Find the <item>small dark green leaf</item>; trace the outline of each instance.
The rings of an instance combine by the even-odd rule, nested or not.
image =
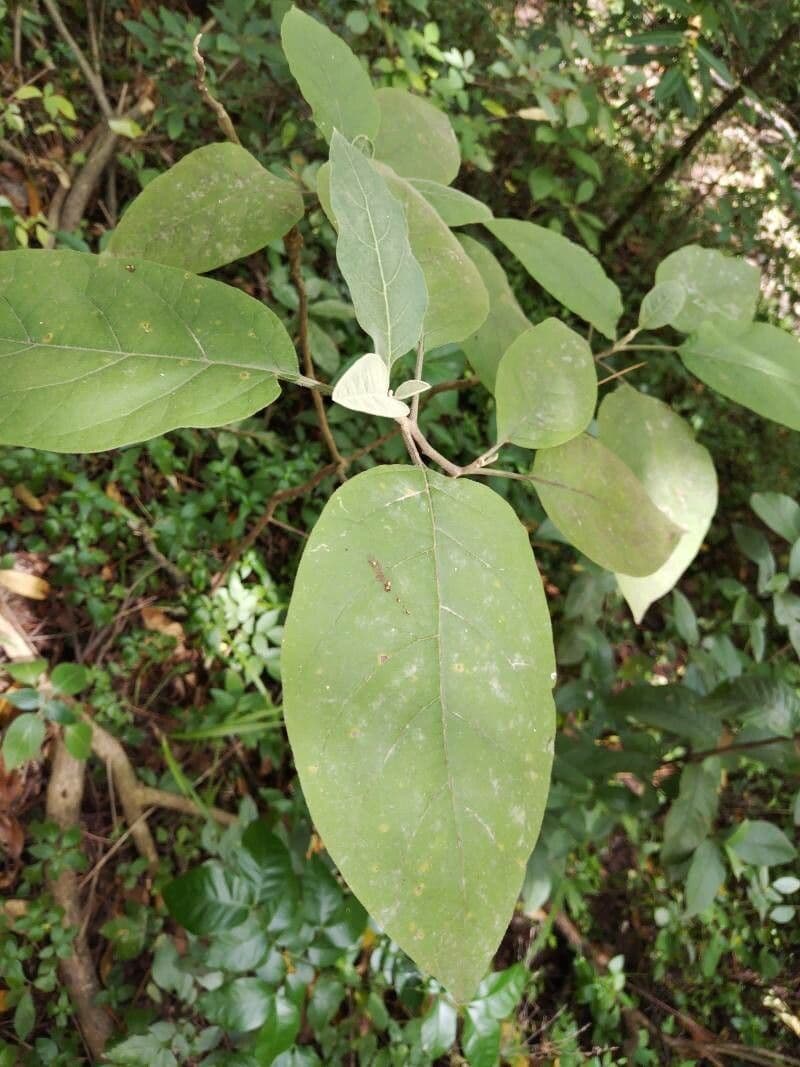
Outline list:
[[[672,595],[674,619],[677,631],[681,637],[688,645],[695,646],[699,643],[700,638],[697,620],[694,610],[689,600],[680,590],[674,589]]]
[[[299,1030],[301,1018],[299,1008],[280,991],[271,1001],[268,1015],[255,1040],[254,1052],[259,1065],[268,1065],[278,1056],[292,1046]]]
[[[3,699],[12,706],[24,711],[30,711],[38,709],[41,705],[43,700],[42,696],[37,689],[29,688],[22,688],[22,689],[6,691],[3,695]]]
[[[28,686],[33,686],[47,669],[47,661],[42,659],[29,660],[11,663],[3,664],[0,669],[8,674],[14,680]]]
[[[457,1016],[457,1011],[453,1003],[443,996],[439,996],[434,1001],[429,1010],[423,1018],[421,1028],[421,1045],[424,1052],[433,1059],[445,1055],[452,1046],[456,1038]]]
[[[682,770],[678,797],[669,810],[665,821],[662,860],[668,864],[675,863],[692,853],[710,833],[717,810],[720,773],[718,764],[706,761],[701,764],[697,763],[689,764]]]
[[[209,993],[202,995],[198,1001],[198,1007],[212,1023],[234,1032],[250,1032],[262,1026],[268,1018],[275,1005],[275,993],[267,982],[254,977],[242,977],[234,980]]]
[[[92,726],[87,722],[81,721],[64,726],[64,742],[67,749],[74,758],[81,760],[87,759],[91,753]]]
[[[17,1004],[14,1015],[13,1021],[15,1034],[23,1041],[27,1039],[33,1030],[36,1019],[36,1015],[34,1003],[30,991],[26,989],[22,994]]]
[[[694,853],[688,872],[686,883],[686,907],[685,916],[688,918],[701,913],[711,906],[720,888],[724,884],[726,873],[719,848],[712,840],[706,839],[698,847]]]
[[[242,849],[237,858],[240,869],[256,889],[259,900],[264,902],[276,899],[284,894],[295,895],[297,887],[288,850],[281,840],[271,832],[265,822],[259,820],[249,824],[242,835]]]
[[[3,738],[2,749],[2,755],[7,770],[11,770],[38,756],[45,736],[45,723],[36,714],[26,713],[17,717],[6,730]]]
[[[485,1002],[477,1001],[468,1005],[464,1022],[461,1044],[470,1067],[496,1067],[499,1057],[501,1038],[501,1025],[488,1011]]]
[[[164,886],[163,895],[170,914],[189,931],[196,934],[205,934],[233,928],[243,923],[248,916],[252,899],[252,889],[243,879],[229,873],[218,863],[211,861],[200,865]]]
[[[769,866],[782,864],[793,860],[797,854],[797,850],[785,834],[775,825],[764,820],[745,820],[736,830],[726,844],[744,861],[759,866]]]
[[[89,672],[85,667],[72,663],[61,663],[56,666],[52,672],[50,677],[53,688],[63,695],[73,696],[83,691],[89,685]]]
[[[800,503],[785,494],[777,493],[753,493],[750,499],[751,507],[763,522],[772,530],[780,536],[791,543],[800,537]]]

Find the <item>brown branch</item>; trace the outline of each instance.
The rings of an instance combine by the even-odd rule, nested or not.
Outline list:
[[[84,719],[90,724],[92,731],[92,750],[109,768],[133,839],[139,853],[147,862],[152,874],[158,866],[158,854],[146,820],[146,814],[139,796],[139,783],[132,765],[121,743],[112,735],[94,721],[90,715],[84,712]]]
[[[602,235],[602,242],[605,247],[613,245],[623,231],[652,196],[657,194],[660,189],[680,165],[686,161],[697,146],[725,115],[729,113],[770,69],[781,55],[797,40],[800,33],[800,20],[793,19],[756,64],[745,73],[738,84],[728,92],[700,123],[661,164],[628,205],[606,229]]]
[[[83,167],[74,179],[64,202],[58,223],[58,228],[66,232],[71,232],[78,228],[86,210],[89,201],[106,167],[114,156],[118,137],[107,125],[95,141]]]
[[[50,885],[53,898],[64,913],[64,925],[74,931],[70,955],[59,962],[59,970],[72,1002],[83,1038],[93,1058],[101,1059],[112,1033],[112,1023],[105,1009],[96,1003],[100,988],[92,959],[81,928],[82,922],[77,875],[74,870],[66,867]],[[67,750],[59,730],[55,742],[51,775],[48,785],[46,806],[47,816],[64,831],[79,827],[85,776],[85,761],[75,759]]]
[[[309,336],[308,301],[306,289],[302,273],[302,257],[303,239],[296,225],[284,236],[284,244],[288,257],[290,277],[298,296],[298,342],[301,354],[304,374],[312,380],[316,377],[312,359]],[[346,466],[335,440],[328,421],[322,396],[314,389],[311,393],[321,433],[332,460],[337,466],[337,473],[343,478]]]
[[[213,806],[202,809],[191,799],[182,795],[151,787],[137,783],[136,796],[142,806],[165,809],[197,817],[203,817],[207,814],[221,825],[228,826],[235,824],[238,820],[238,815]]]
[[[206,68],[204,59],[199,49],[200,42],[203,36],[201,31],[193,40],[193,54],[195,61],[197,73],[196,78],[196,86],[201,96],[216,116],[221,130],[229,141],[237,145],[241,143],[233,123],[225,107],[212,94],[208,87],[206,80]]]
[[[64,167],[56,161],[34,155],[23,151],[4,138],[0,138],[0,151],[9,159],[29,169],[43,170],[55,174],[61,187],[69,190],[71,183],[70,178]]]
[[[104,118],[109,119],[114,117],[114,112],[108,99],[101,76],[94,69],[91,65],[64,22],[56,0],[42,0],[44,6],[50,15],[52,21],[62,38],[70,48],[84,76],[96,99]]]

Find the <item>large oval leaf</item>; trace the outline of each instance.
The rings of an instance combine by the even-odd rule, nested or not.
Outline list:
[[[457,189],[425,179],[410,179],[409,182],[427,201],[437,212],[441,219],[450,227],[457,227],[485,221],[492,218],[492,212],[483,202]]]
[[[579,550],[606,569],[627,575],[642,576],[654,573],[667,561],[677,544],[682,532],[655,506],[634,474],[611,450],[594,438],[584,434],[562,445],[537,452],[533,469],[536,479],[536,488],[546,512],[561,532]]]
[[[698,552],[717,506],[717,480],[711,456],[706,449],[695,441],[691,427],[666,404],[625,385],[603,399],[598,415],[600,440],[623,460],[638,478],[651,499],[668,518],[685,531],[666,563],[650,576],[638,578],[618,574],[619,587],[639,623],[650,604],[672,589]]]
[[[289,337],[279,320],[262,304],[234,288],[183,271],[140,260],[126,261],[75,252],[22,251],[0,253],[0,442],[64,452],[92,452],[145,440],[180,426],[208,427],[244,418],[275,400],[280,392],[277,377],[297,378],[297,359]]]
[[[281,26],[282,45],[291,71],[305,99],[311,106],[315,123],[330,142],[334,128],[351,140],[360,135],[375,139],[381,120],[380,107],[369,77],[358,59],[344,41],[315,19],[292,6],[283,19]]]
[[[359,323],[372,339],[375,351],[389,364],[413,348],[420,338],[428,301],[425,277],[411,249],[405,213],[401,204],[390,191],[385,180],[365,156],[334,130],[330,154],[330,182],[331,204],[338,226],[337,261],[350,290]]]
[[[409,178],[421,178],[447,185],[457,176],[460,166],[460,152],[457,140],[447,115],[425,99],[400,88],[382,88],[375,92],[380,110],[380,124],[375,143],[375,156],[401,176]]]
[[[507,504],[485,486],[410,467],[377,467],[344,484],[329,501],[304,551],[288,616],[282,656],[286,722],[305,796],[324,843],[355,893],[387,932],[426,970],[437,976],[459,1000],[473,995],[510,918],[539,827],[547,795],[554,728],[552,686],[554,663],[550,625],[541,582],[525,532]]]
[[[734,333],[720,323],[704,322],[696,334],[687,339],[681,347],[680,356],[687,368],[705,383],[723,395],[767,418],[800,431],[800,342],[789,333],[767,323],[756,323],[743,331]]]
[[[139,257],[198,273],[203,273],[257,251],[286,233],[303,214],[302,196],[296,186],[271,174],[246,150],[234,143],[209,144],[192,152],[147,185],[126,210],[109,243],[108,251],[117,256]]]
[[[521,334],[505,353],[499,364],[495,388],[498,439],[529,448],[549,448],[566,442],[586,429],[593,416],[597,398],[597,377],[591,349],[581,336],[555,318],[549,318]]]
[[[512,252],[538,284],[572,312],[591,324],[602,334],[611,340],[615,339],[617,322],[622,312],[622,303],[619,288],[606,275],[599,261],[584,248],[554,231],[530,222],[511,219],[494,219],[483,224]]]
[[[530,328],[530,324],[519,305],[509,284],[504,270],[493,254],[481,243],[469,237],[459,237],[461,245],[477,268],[489,295],[489,313],[482,326],[471,336],[463,342],[462,347],[472,368],[489,391],[494,391],[497,368],[503,355],[520,334]]]
[[[667,321],[682,333],[690,333],[696,330],[706,321],[721,323],[736,333],[744,328],[753,320],[760,292],[760,271],[744,260],[728,256],[718,250],[690,244],[667,256],[656,269],[656,282],[676,281],[682,285],[686,293],[686,300]]]
[[[422,268],[428,295],[428,303],[423,325],[423,339],[426,350],[445,344],[462,341],[479,329],[486,319],[489,309],[489,296],[479,272],[454,235],[435,210],[412,185],[378,164],[393,194],[400,200],[405,210],[412,252]]]

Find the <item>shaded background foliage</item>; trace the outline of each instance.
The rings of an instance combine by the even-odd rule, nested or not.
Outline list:
[[[44,816],[45,760],[0,776],[4,903],[0,949],[0,1064],[73,1064],[85,1057],[55,966],[72,951],[51,889],[65,871],[79,872],[90,948],[120,1045],[111,1063],[346,1064],[636,1063],[789,1062],[800,1028],[796,857],[799,672],[784,601],[800,571],[785,524],[751,492],[797,494],[798,437],[690,384],[678,360],[661,353],[633,378],[689,419],[720,470],[721,505],[700,557],[671,598],[656,603],[635,629],[608,575],[555,541],[532,495],[503,484],[531,531],[554,618],[559,662],[560,744],[543,840],[531,861],[521,904],[479,997],[461,1013],[371,926],[335,877],[307,818],[280,723],[280,628],[300,547],[331,486],[282,505],[260,537],[215,586],[215,576],[277,491],[306,482],[326,460],[309,399],[299,395],[240,425],[216,431],[183,431],[105,456],[67,457],[7,449],[0,454],[0,567],[47,579],[40,602],[2,591],[3,619],[51,664],[76,662],[85,668],[78,691],[102,726],[122,740],[144,782],[241,815],[227,830],[161,810],[153,819],[159,866],[151,872],[124,835],[101,766],[92,764],[82,832],[63,835]],[[797,328],[798,87],[798,3],[445,2],[335,3],[309,5],[365,59],[375,82],[423,93],[450,114],[465,162],[457,184],[501,213],[548,224],[597,251],[634,308],[666,253],[693,241],[745,254],[766,274],[763,313],[786,328]],[[194,84],[193,37],[202,30],[209,85],[230,111],[244,145],[277,174],[293,173],[306,189],[305,265],[316,367],[329,378],[361,350],[333,256],[334,236],[312,193],[324,151],[278,47],[282,0],[158,5],[117,1],[61,5],[61,16],[101,74],[123,123],[109,139],[94,95],[52,20],[52,3],[2,3],[1,244],[102,249],[126,203],[169,164],[220,135]],[[208,862],[242,894],[257,893],[255,923],[225,918],[189,936],[169,917],[158,894],[165,883]],[[426,407],[430,438],[456,457],[474,454],[493,414],[486,394],[439,394]],[[280,243],[218,274],[268,303],[291,327],[298,303]],[[1,719],[70,699],[33,678],[5,676]],[[536,322],[556,310],[499,249],[526,313]],[[337,408],[330,417],[343,453],[364,444],[364,420]],[[453,345],[430,362],[432,382],[462,375],[464,355]],[[782,42],[750,93],[730,99],[778,41]],[[396,437],[353,468],[404,455]]]

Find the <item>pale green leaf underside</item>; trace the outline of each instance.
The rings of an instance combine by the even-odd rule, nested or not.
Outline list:
[[[670,254],[659,264],[655,275],[657,283],[674,280],[681,283],[686,291],[686,299],[679,311],[670,318],[669,323],[683,333],[692,333],[707,321],[724,323],[733,332],[745,329],[752,320],[755,313],[760,291],[760,274],[758,269],[743,260],[728,256],[717,250],[690,244]]]
[[[484,203],[457,189],[424,179],[413,178],[408,181],[427,201],[435,209],[442,220],[450,227],[456,227],[483,222],[492,218],[492,212]]]
[[[338,129],[349,141],[362,134],[374,141],[380,124],[380,107],[369,77],[358,59],[344,41],[315,19],[292,6],[282,21],[281,28],[282,45],[292,74],[304,98],[311,106],[315,122],[327,140],[331,140],[333,130]]]
[[[352,410],[385,417],[398,418],[409,414],[409,407],[399,399],[389,396],[390,373],[388,367],[382,357],[375,353],[366,353],[348,368],[336,384],[332,398],[335,403]]]
[[[531,326],[519,305],[508,282],[505,272],[495,256],[482,243],[463,235],[459,240],[463,248],[477,268],[489,295],[489,313],[481,327],[461,344],[469,363],[489,392],[494,392],[497,369],[502,357],[518,336]]]
[[[622,311],[621,295],[617,286],[605,273],[599,261],[584,248],[554,231],[530,222],[511,219],[494,219],[484,223],[487,229],[508,247],[538,284],[576,315],[590,323],[602,334],[611,340],[615,339],[617,323]]]
[[[666,563],[650,576],[637,578],[624,575],[617,575],[620,589],[638,623],[651,604],[672,589],[698,552],[717,506],[717,480],[711,456],[705,448],[697,443],[689,424],[658,399],[646,396],[626,385],[604,398],[598,414],[600,440],[627,464],[640,481],[650,498],[666,516],[685,531]]]
[[[289,612],[282,655],[286,723],[304,793],[323,841],[356,895],[379,923],[424,970],[436,975],[460,1001],[473,995],[510,918],[539,829],[548,788],[554,727],[552,684],[554,661],[550,624],[541,583],[527,537],[509,506],[485,486],[409,467],[382,467],[361,474],[341,487],[327,505],[304,551]]]
[[[682,532],[652,502],[639,481],[623,461],[595,438],[583,434],[562,445],[537,452],[533,472],[537,479],[535,486],[545,510],[560,531],[578,549],[601,566],[611,571],[640,577],[657,571],[669,558]]]
[[[705,322],[696,334],[686,340],[680,350],[681,359],[689,370],[713,389],[765,417],[800,431],[800,341],[782,329],[765,323],[756,323],[735,334],[721,325]]]
[[[460,166],[460,152],[457,140],[447,115],[423,98],[399,88],[380,88],[375,93],[380,111],[380,125],[374,142],[375,158],[387,164],[401,177],[428,179],[446,186],[457,176]]]
[[[423,338],[426,351],[437,346],[462,341],[479,329],[486,319],[489,308],[489,296],[478,270],[461,246],[458,240],[427,200],[408,182],[396,176],[387,167],[376,165],[386,179],[390,190],[404,206],[412,252],[423,271],[428,295],[428,303],[423,325]]]
[[[271,174],[245,149],[230,143],[206,145],[192,152],[147,185],[126,210],[109,243],[108,250],[112,255],[143,258],[197,273],[203,273],[257,251],[286,233],[303,215],[302,197],[294,185]]]
[[[242,419],[270,403],[280,394],[277,377],[297,378],[296,352],[281,322],[262,304],[232,287],[182,271],[141,260],[125,261],[75,252],[22,251],[0,253],[0,442],[64,452],[92,452],[146,440],[177,427],[208,427]]]
[[[508,349],[499,364],[495,387],[498,439],[532,449],[553,447],[567,441],[586,429],[593,416],[597,398],[597,377],[591,349],[581,336],[555,318],[549,318],[521,334]]]
[[[401,204],[389,189],[387,183],[367,158],[334,130],[330,154],[330,180],[332,209],[338,224],[337,261],[349,288],[359,324],[373,340],[374,349],[389,364],[416,346],[420,337],[428,302],[426,284],[422,269],[411,250],[405,213]]]

